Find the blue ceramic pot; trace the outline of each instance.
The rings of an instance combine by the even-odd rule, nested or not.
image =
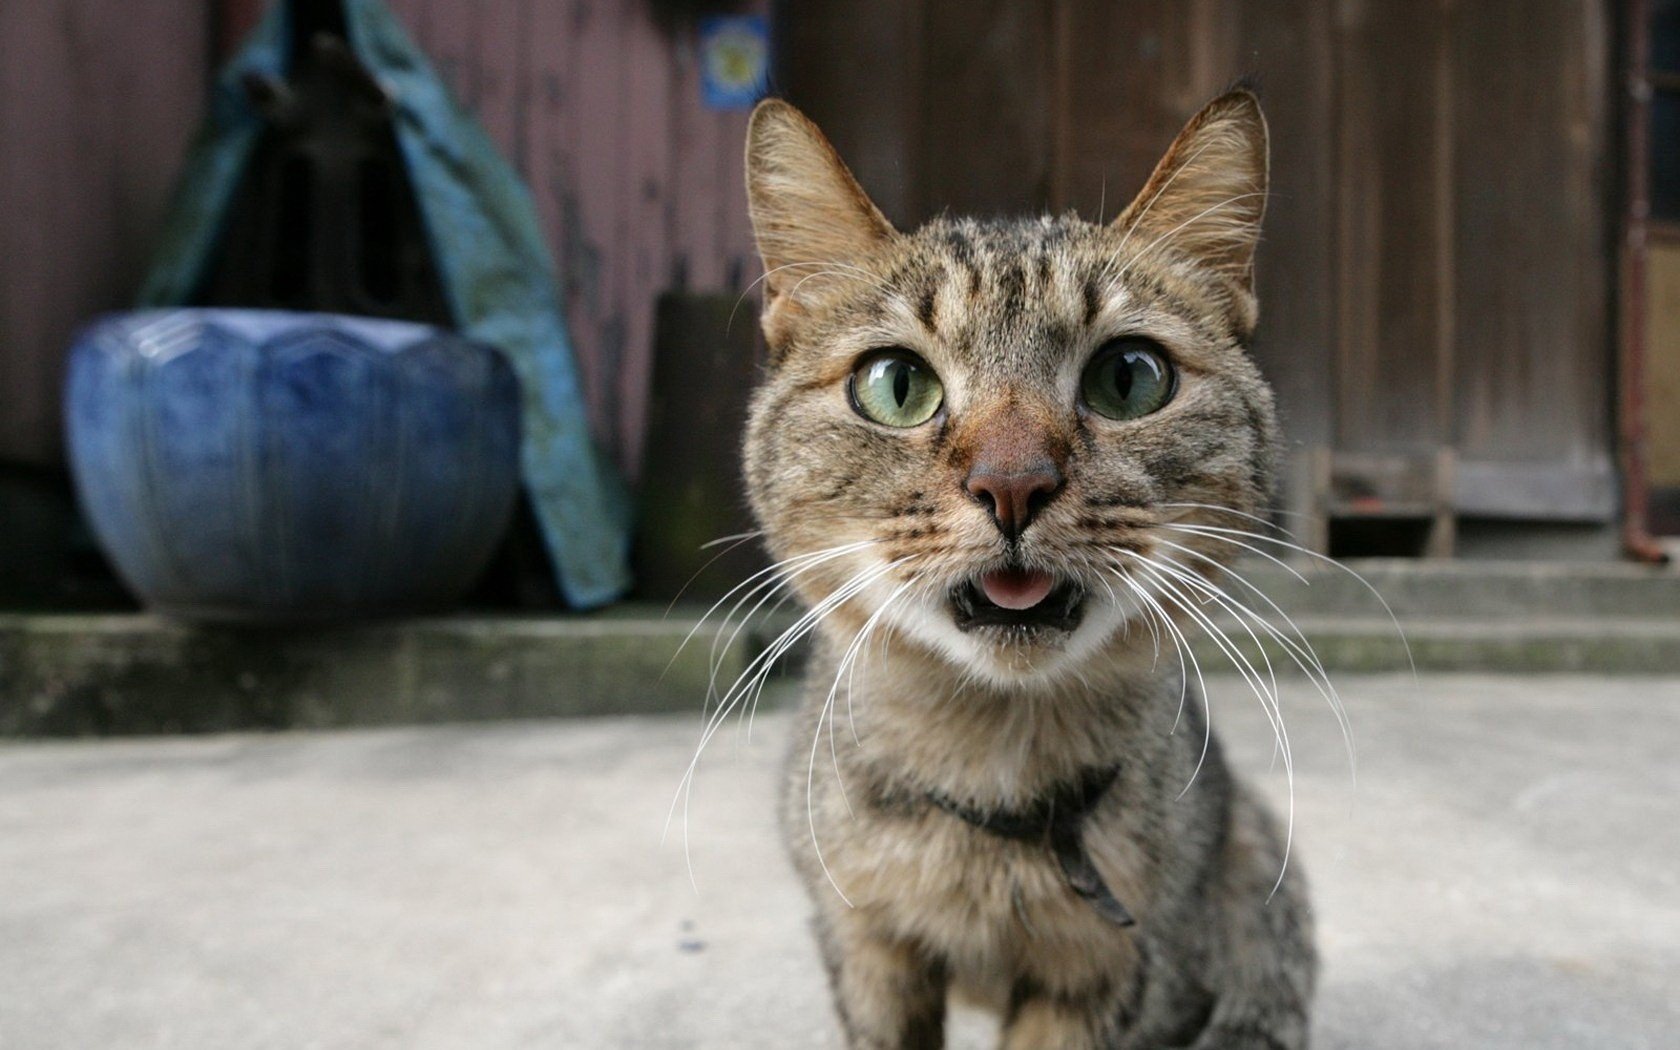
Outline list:
[[[473,583],[506,527],[518,488],[519,396],[516,378],[497,350],[418,324],[316,314],[230,309],[180,309],[114,315],[81,332],[71,352],[66,398],[68,449],[83,507],[99,540],[125,579],[150,606],[191,619],[292,620],[414,610],[448,604]]]

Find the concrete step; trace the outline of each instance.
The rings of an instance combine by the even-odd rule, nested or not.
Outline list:
[[[1394,622],[1385,616],[1298,616],[1290,616],[1327,673],[1480,672],[1522,674],[1578,673],[1617,674],[1680,674],[1680,620],[1636,619],[1431,619]],[[1263,647],[1256,642],[1266,634],[1256,626],[1252,635],[1230,617],[1211,617],[1232,645],[1258,670],[1264,670],[1267,657],[1278,676],[1302,673],[1300,660],[1313,668],[1294,632],[1274,614],[1271,622],[1294,643],[1294,650],[1268,638]],[[1200,629],[1186,624],[1182,628],[1194,656],[1207,675],[1239,673],[1229,650]],[[762,651],[791,620],[761,627],[752,634],[752,652]],[[803,647],[795,646],[782,661],[787,673],[797,673],[807,655]],[[1176,664],[1179,658],[1169,636],[1161,635],[1161,661]]]
[[[731,640],[716,622],[695,626],[701,610],[630,605],[597,616],[540,618],[463,616],[290,630],[199,629],[144,615],[0,615],[0,736],[196,732],[249,728],[321,727],[622,713],[699,711],[711,674],[710,653],[719,648],[718,676],[726,683],[791,620],[752,627]],[[1387,598],[1410,645],[1410,659],[1394,624],[1359,580],[1326,567],[1302,567],[1306,585],[1273,564],[1245,565],[1242,571],[1295,619],[1330,672],[1422,671],[1680,673],[1680,574],[1627,567],[1366,562],[1355,568]],[[1188,630],[1205,671],[1229,671],[1230,662],[1214,641]],[[1270,654],[1280,673],[1295,673],[1288,654],[1274,643]],[[1230,635],[1251,659],[1255,646],[1245,633],[1227,624]],[[784,662],[788,674],[797,671],[801,654],[795,650]]]
[[[1402,633],[1385,617],[1293,617],[1325,668],[1332,673],[1396,672],[1410,670],[1438,672],[1649,674],[1680,674],[1680,620],[1632,619],[1537,619],[1528,621],[1439,619],[1402,621]],[[1223,650],[1208,637],[1196,633],[1190,640],[1206,672],[1229,672],[1233,666]],[[1268,643],[1267,650],[1278,673],[1297,673],[1297,666],[1282,645]],[[1251,660],[1258,648],[1242,630],[1223,622],[1228,634]]]
[[[715,629],[703,627],[679,654],[678,648],[696,623],[690,618],[664,618],[653,610],[632,608],[609,615],[566,618],[451,617],[289,630],[193,628],[149,615],[0,615],[0,736],[203,732],[256,728],[311,728],[699,710],[706,688]],[[720,647],[719,672],[733,677],[744,661],[745,644]]]
[[[1349,560],[1344,568],[1301,557],[1284,566],[1256,559],[1245,560],[1236,569],[1293,617],[1386,616],[1374,588],[1403,622],[1442,617],[1464,620],[1541,618],[1563,620],[1607,618],[1680,619],[1680,570],[1619,563],[1553,563],[1387,559]]]

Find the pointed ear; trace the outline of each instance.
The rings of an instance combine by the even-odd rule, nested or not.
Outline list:
[[[835,262],[843,262],[866,253],[895,236],[895,230],[872,203],[817,126],[792,105],[776,98],[758,104],[749,121],[746,150],[746,177],[750,217],[766,273],[764,327],[773,348],[790,313],[798,312],[800,283]]]
[[[1212,101],[1189,121],[1159,163],[1141,193],[1114,222],[1114,227],[1125,230],[1136,251],[1145,251],[1157,241],[1192,256],[1234,280],[1244,292],[1252,293],[1252,264],[1266,199],[1269,163],[1267,126],[1255,93],[1241,86]]]

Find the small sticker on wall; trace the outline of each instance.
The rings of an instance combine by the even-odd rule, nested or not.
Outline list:
[[[708,106],[717,109],[748,109],[766,94],[768,87],[770,52],[768,20],[762,15],[735,16],[712,16],[701,19],[699,25],[699,62],[703,102]]]

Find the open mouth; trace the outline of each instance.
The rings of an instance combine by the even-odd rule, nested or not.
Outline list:
[[[1070,632],[1079,625],[1083,612],[1084,592],[1077,584],[1042,571],[1019,569],[1004,569],[987,572],[963,582],[951,590],[950,601],[956,626],[964,632],[987,627],[999,627],[1024,635],[1055,631]]]

